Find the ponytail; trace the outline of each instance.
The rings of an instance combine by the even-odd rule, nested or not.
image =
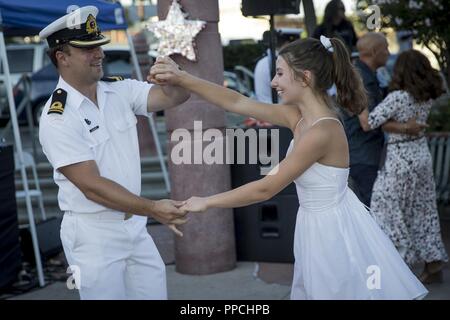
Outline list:
[[[297,40],[288,44],[281,49],[279,53],[292,69],[294,73],[294,77],[300,79],[304,79],[303,70],[309,70],[313,72],[315,80],[312,84],[312,88],[314,92],[323,98],[326,103],[329,99],[326,91],[335,83],[337,90],[337,102],[340,107],[348,111],[352,114],[358,114],[364,110],[367,106],[367,96],[360,75],[352,64],[346,47],[339,39],[333,38],[325,44],[316,39],[308,38]]]
[[[368,103],[366,92],[361,77],[351,62],[347,48],[342,42],[342,41],[336,38],[330,38],[333,47],[333,51],[332,55],[334,68],[334,79],[333,79],[337,89],[337,102],[340,107],[348,111],[352,114],[359,114],[367,107]]]

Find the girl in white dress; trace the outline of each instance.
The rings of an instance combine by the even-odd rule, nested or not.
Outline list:
[[[245,97],[236,92],[193,76],[179,69],[173,61],[167,58],[158,58],[150,73],[149,80],[155,83],[178,85],[190,90],[208,101],[229,111],[290,128],[294,136],[285,159],[267,176],[230,191],[206,197],[191,197],[183,208],[192,212],[201,212],[213,207],[222,208],[241,207],[270,199],[293,181],[296,185],[300,205],[298,210],[294,242],[295,267],[291,295],[291,299],[421,299],[428,292],[406,265],[391,242],[374,221],[364,206],[347,186],[349,170],[349,154],[345,132],[325,91],[335,83],[337,88],[338,103],[352,113],[359,113],[367,104],[362,82],[351,63],[347,50],[342,42],[335,38],[330,39],[322,36],[320,41],[315,39],[304,39],[293,42],[282,49],[277,60],[276,73],[272,83],[282,101],[280,105],[264,104]]]

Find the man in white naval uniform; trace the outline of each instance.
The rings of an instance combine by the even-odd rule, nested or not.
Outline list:
[[[180,87],[154,85],[129,79],[103,78],[102,62],[104,55],[101,45],[108,43],[109,39],[101,34],[96,22],[97,7],[87,6],[78,9],[56,20],[40,32],[40,37],[48,41],[50,58],[57,68],[60,76],[57,88],[45,106],[40,120],[39,137],[43,150],[54,169],[54,179],[59,188],[58,197],[59,206],[64,213],[61,229],[61,238],[65,254],[72,271],[78,273],[74,276],[81,299],[167,299],[165,266],[157,249],[146,228],[147,217],[151,217],[168,226],[177,233],[176,225],[184,223],[186,213],[180,210],[181,202],[169,200],[155,201],[140,197],[141,187],[140,159],[135,115],[145,115],[179,105],[189,98],[189,93]],[[75,20],[80,25],[72,25]]]

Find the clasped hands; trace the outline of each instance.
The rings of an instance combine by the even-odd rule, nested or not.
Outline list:
[[[181,68],[171,58],[164,56],[159,56],[151,68],[147,77],[147,80],[152,83],[164,86],[165,85],[179,85],[182,77],[185,72],[181,70]]]
[[[173,232],[179,236],[183,236],[182,232],[176,227],[183,224],[188,221],[187,214],[190,212],[202,212],[208,209],[207,205],[206,198],[198,197],[192,197],[185,201],[178,201],[167,199],[156,201],[154,207],[152,211],[151,217],[163,224],[167,225]]]

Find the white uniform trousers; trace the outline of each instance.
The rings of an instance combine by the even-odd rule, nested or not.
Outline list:
[[[147,232],[146,221],[143,217],[135,216],[127,220],[123,219],[126,214],[111,210],[93,214],[68,212],[64,213],[60,234],[65,254],[72,271],[78,273],[71,276],[75,279],[79,279],[77,285],[81,299],[167,299],[167,292],[165,266],[152,238]]]

